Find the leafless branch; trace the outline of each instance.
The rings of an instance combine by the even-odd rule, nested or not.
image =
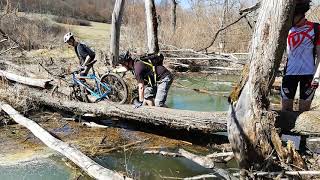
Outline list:
[[[259,2],[254,5],[250,7],[241,9],[242,10],[239,10],[240,15],[242,15],[244,13],[249,13],[258,9],[259,8],[261,3]]]
[[[247,13],[242,14],[239,18],[227,25],[219,29],[215,34],[212,40],[209,45],[204,48],[203,48],[197,51],[201,51],[206,50],[212,46],[216,40],[219,34],[226,29],[235,24],[239,22],[241,19],[246,17],[250,12],[245,12]]]

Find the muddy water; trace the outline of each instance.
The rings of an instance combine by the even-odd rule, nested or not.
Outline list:
[[[179,158],[165,157],[158,155],[147,155],[143,154],[143,146],[135,150],[130,150],[125,152],[115,152],[107,155],[95,157],[95,160],[107,168],[121,172],[125,172],[136,179],[160,179],[165,176],[170,177],[190,177],[203,174],[212,173],[212,171],[204,168],[184,158]],[[173,85],[168,96],[168,106],[172,108],[193,110],[200,111],[224,111],[228,108],[226,96],[231,88],[233,78],[227,79],[220,76],[206,78],[179,78],[174,81],[179,85]],[[28,180],[57,179],[61,180],[78,178],[79,172],[69,167],[62,161],[62,157],[44,158],[30,161],[26,163],[21,163],[13,165],[5,165],[0,163],[0,180],[17,180],[21,179]],[[191,151],[207,154],[211,151],[205,147],[200,147],[190,144],[184,145],[177,140],[168,147],[163,146],[169,144],[170,139],[148,134],[153,140],[152,144],[147,147],[160,145],[163,150],[174,152],[179,148],[186,148]],[[131,130],[120,128],[109,128],[105,133],[109,135],[114,129],[118,132],[116,136],[123,140],[134,141],[143,139],[141,133]],[[74,133],[69,131],[71,129],[63,123],[58,129],[62,131],[57,132],[57,128],[53,128],[52,132],[68,135]],[[235,163],[217,165],[223,168],[228,169],[237,167]],[[206,91],[206,93],[197,93],[192,89],[201,89]],[[91,179],[87,177],[82,177],[78,179]],[[78,131],[82,131],[80,128]]]

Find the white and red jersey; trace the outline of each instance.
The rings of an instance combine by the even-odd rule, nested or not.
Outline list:
[[[288,60],[285,75],[313,75],[315,72],[315,64],[313,51],[314,47],[314,40],[315,36],[314,27],[314,23],[307,20],[303,26],[296,27],[296,26],[291,28],[287,39],[287,46]],[[320,38],[319,38],[315,45],[320,45]]]

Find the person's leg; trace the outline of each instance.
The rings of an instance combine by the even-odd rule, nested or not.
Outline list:
[[[86,75],[90,72],[88,71],[93,67],[91,66],[87,66],[83,67],[86,68],[82,71],[81,71],[80,75],[83,76],[88,76]]]
[[[167,98],[168,92],[173,80],[172,76],[170,75],[168,75],[158,83],[156,95],[155,100],[155,106],[160,107],[167,107],[165,103]]]
[[[145,87],[144,92],[144,100],[143,105],[152,106],[154,106],[154,93],[155,95],[154,90],[155,92],[154,88],[148,85],[148,86]]]
[[[293,99],[282,99],[281,103],[282,107],[282,111],[293,111]]]
[[[282,107],[282,111],[293,111],[293,102],[295,94],[297,89],[298,83],[296,76],[284,76],[282,81],[281,92],[281,99],[282,99],[281,103]]]
[[[313,75],[303,75],[305,76],[301,76],[300,85],[300,94],[299,107],[299,111],[301,112],[310,110],[311,104],[315,93],[315,89],[312,88],[311,84],[313,77]]]

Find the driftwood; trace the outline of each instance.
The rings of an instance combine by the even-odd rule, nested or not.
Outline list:
[[[81,124],[84,126],[92,128],[108,128],[108,126],[102,125],[92,122],[82,122]]]
[[[225,152],[221,153],[215,153],[205,156],[209,158],[214,158],[223,157],[232,156],[233,154],[233,152]]]
[[[161,179],[168,179],[183,180],[199,180],[211,178],[217,178],[217,176],[213,173],[209,174],[200,175],[192,177],[188,177],[184,178],[174,177],[160,176]]]
[[[204,156],[202,156],[196,155],[184,150],[185,149],[179,149],[179,152],[181,155],[182,156],[202,166],[206,168],[213,168],[215,167],[214,162],[213,160]]]
[[[206,60],[211,61],[209,60],[220,61],[224,61],[240,64],[244,65],[247,62],[241,62],[234,59],[228,58],[219,57],[215,57],[211,56],[212,57],[187,57],[171,58],[165,58],[170,61],[175,60],[192,60],[197,61],[202,60]]]
[[[229,152],[225,153],[217,153],[211,154],[200,158],[205,159],[207,160],[205,161],[218,162],[227,162],[233,158],[234,157],[232,152]],[[164,156],[177,157],[182,157],[184,156],[180,153],[175,153],[159,150],[147,150],[149,151],[144,151],[144,154],[159,154]],[[221,160],[217,159],[222,157],[226,157],[228,158]]]
[[[320,138],[312,138],[310,139],[306,140],[309,142],[320,142]]]
[[[43,79],[38,79],[26,77],[21,76],[8,72],[1,70],[0,71],[0,76],[4,77],[12,81],[14,81],[23,84],[35,87],[43,88],[47,88],[50,86],[50,82],[53,80]]]
[[[263,177],[275,177],[279,175],[286,175],[293,176],[297,176],[301,178],[301,176],[313,176],[320,177],[320,171],[285,171],[283,172],[259,172],[253,173],[254,176]],[[234,173],[233,176],[240,176],[240,173]]]
[[[219,168],[215,168],[214,166],[214,162],[210,158],[203,156],[196,155],[187,151],[183,150],[184,149],[179,149],[179,153],[184,157],[198,164],[203,167],[212,169],[218,174],[222,177],[227,180],[233,180],[237,179],[235,178],[231,175],[225,170]]]
[[[176,153],[168,152],[160,150],[147,150],[149,151],[144,151],[144,154],[159,154],[165,156],[177,157],[181,157],[182,155],[180,153]]]
[[[22,66],[20,66],[10,61],[0,60],[1,65],[2,64],[5,64],[10,67],[14,68],[16,70],[21,72],[29,77],[34,78],[32,77],[36,77],[36,75],[34,73],[30,72],[27,70]]]
[[[124,176],[111,170],[105,168],[92,160],[84,154],[75,148],[64,142],[54,137],[44,129],[37,124],[33,121],[21,115],[14,109],[10,105],[0,102],[1,108],[3,110],[13,119],[18,123],[26,127],[37,137],[45,144],[52,149],[59,152],[65,156],[77,165],[90,176],[94,178],[103,180],[108,179],[124,179]]]

